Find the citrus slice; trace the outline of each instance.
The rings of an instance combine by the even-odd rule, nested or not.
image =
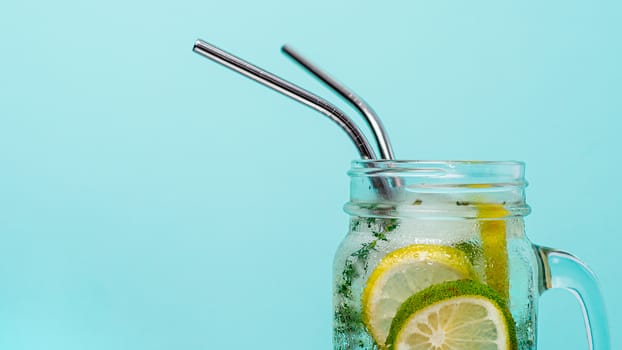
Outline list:
[[[432,286],[414,295],[403,303],[396,315],[390,329],[390,333],[387,339],[388,349],[393,350],[516,350],[517,346],[514,322],[509,311],[500,295],[493,289],[481,283],[469,280],[462,280],[448,282]]]
[[[506,222],[503,218],[509,214],[508,210],[501,204],[491,203],[480,203],[476,205],[478,212],[478,219],[480,219],[480,231],[482,242],[482,247],[485,263],[485,267],[486,283],[500,293],[506,300],[509,292],[508,257],[507,247]]]
[[[432,285],[448,281],[474,278],[474,272],[470,262],[465,253],[452,247],[432,245],[411,245],[394,251],[383,257],[369,277],[362,294],[362,310],[363,320],[367,328],[378,345],[383,347],[391,326],[392,321],[401,304],[414,294]]]

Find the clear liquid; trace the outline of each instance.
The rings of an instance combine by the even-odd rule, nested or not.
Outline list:
[[[335,284],[333,297],[334,307],[334,349],[344,350],[359,349],[382,349],[373,338],[362,320],[361,296],[370,274],[385,255],[400,248],[415,244],[452,247],[463,251],[470,259],[479,281],[486,281],[486,275],[494,261],[487,261],[484,257],[484,243],[480,234],[482,221],[474,219],[425,220],[373,218],[352,216],[350,230],[335,256],[334,269]],[[507,303],[516,327],[516,337],[519,350],[535,350],[537,295],[537,262],[530,243],[524,236],[522,218],[505,219],[505,245],[507,252],[507,280],[509,281]]]

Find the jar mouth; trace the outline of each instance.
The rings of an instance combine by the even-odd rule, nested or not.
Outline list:
[[[492,205],[496,207],[503,207],[508,216],[524,216],[530,211],[525,201],[525,188],[527,184],[524,178],[525,163],[518,161],[476,161],[406,160],[354,160],[348,174],[350,178],[350,200],[345,208],[349,214],[363,216],[371,215],[430,217],[445,217],[479,218],[479,209]]]
[[[361,164],[372,163],[385,164],[389,163],[404,164],[460,164],[479,165],[483,164],[496,165],[524,165],[524,161],[510,160],[443,160],[433,159],[429,160],[419,159],[356,159],[352,161],[352,164]]]
[[[353,160],[348,175],[352,177],[383,177],[406,178],[411,182],[423,184],[452,186],[453,185],[490,185],[495,187],[500,186],[516,186],[523,187],[527,184],[524,178],[525,163],[520,161],[481,161],[459,160]]]

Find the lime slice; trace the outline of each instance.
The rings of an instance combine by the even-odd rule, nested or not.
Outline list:
[[[390,333],[387,339],[388,349],[393,350],[516,350],[517,346],[514,322],[509,311],[500,295],[493,289],[478,282],[466,280],[448,282],[430,287],[414,295],[402,304],[391,326]]]
[[[474,271],[466,254],[457,249],[445,246],[427,245],[411,245],[394,251],[383,257],[369,277],[362,294],[362,303],[363,321],[374,339],[379,346],[384,346],[393,319],[398,309],[402,303],[414,294],[432,285],[448,281],[474,278]]]

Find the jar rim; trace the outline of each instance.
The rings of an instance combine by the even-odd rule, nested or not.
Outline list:
[[[458,160],[355,160],[351,162],[351,168],[347,173],[352,177],[365,176],[363,177],[373,176],[414,177],[419,178],[454,179],[481,178],[485,177],[490,179],[503,180],[511,182],[524,182],[524,177],[525,163],[521,161],[506,160],[502,161]]]
[[[352,166],[363,166],[368,167],[367,164],[376,164],[381,165],[396,164],[431,165],[446,164],[477,166],[487,165],[489,166],[493,165],[504,166],[525,166],[525,162],[514,160],[434,160],[436,159],[431,160],[391,159],[392,160],[384,159],[356,159],[351,162]]]
[[[481,205],[495,203],[501,205],[508,210],[508,216],[524,216],[530,211],[525,201],[525,189],[527,183],[524,177],[525,162],[516,161],[496,161],[390,160],[354,160],[348,174],[350,178],[350,201],[346,206],[346,211],[360,215],[419,216],[429,217],[433,216],[466,217],[471,214],[464,213],[471,204]],[[377,206],[384,203],[390,208],[401,208],[393,214],[387,214],[385,209]],[[363,211],[368,206],[378,209],[371,214]],[[379,188],[385,189],[380,193]]]

